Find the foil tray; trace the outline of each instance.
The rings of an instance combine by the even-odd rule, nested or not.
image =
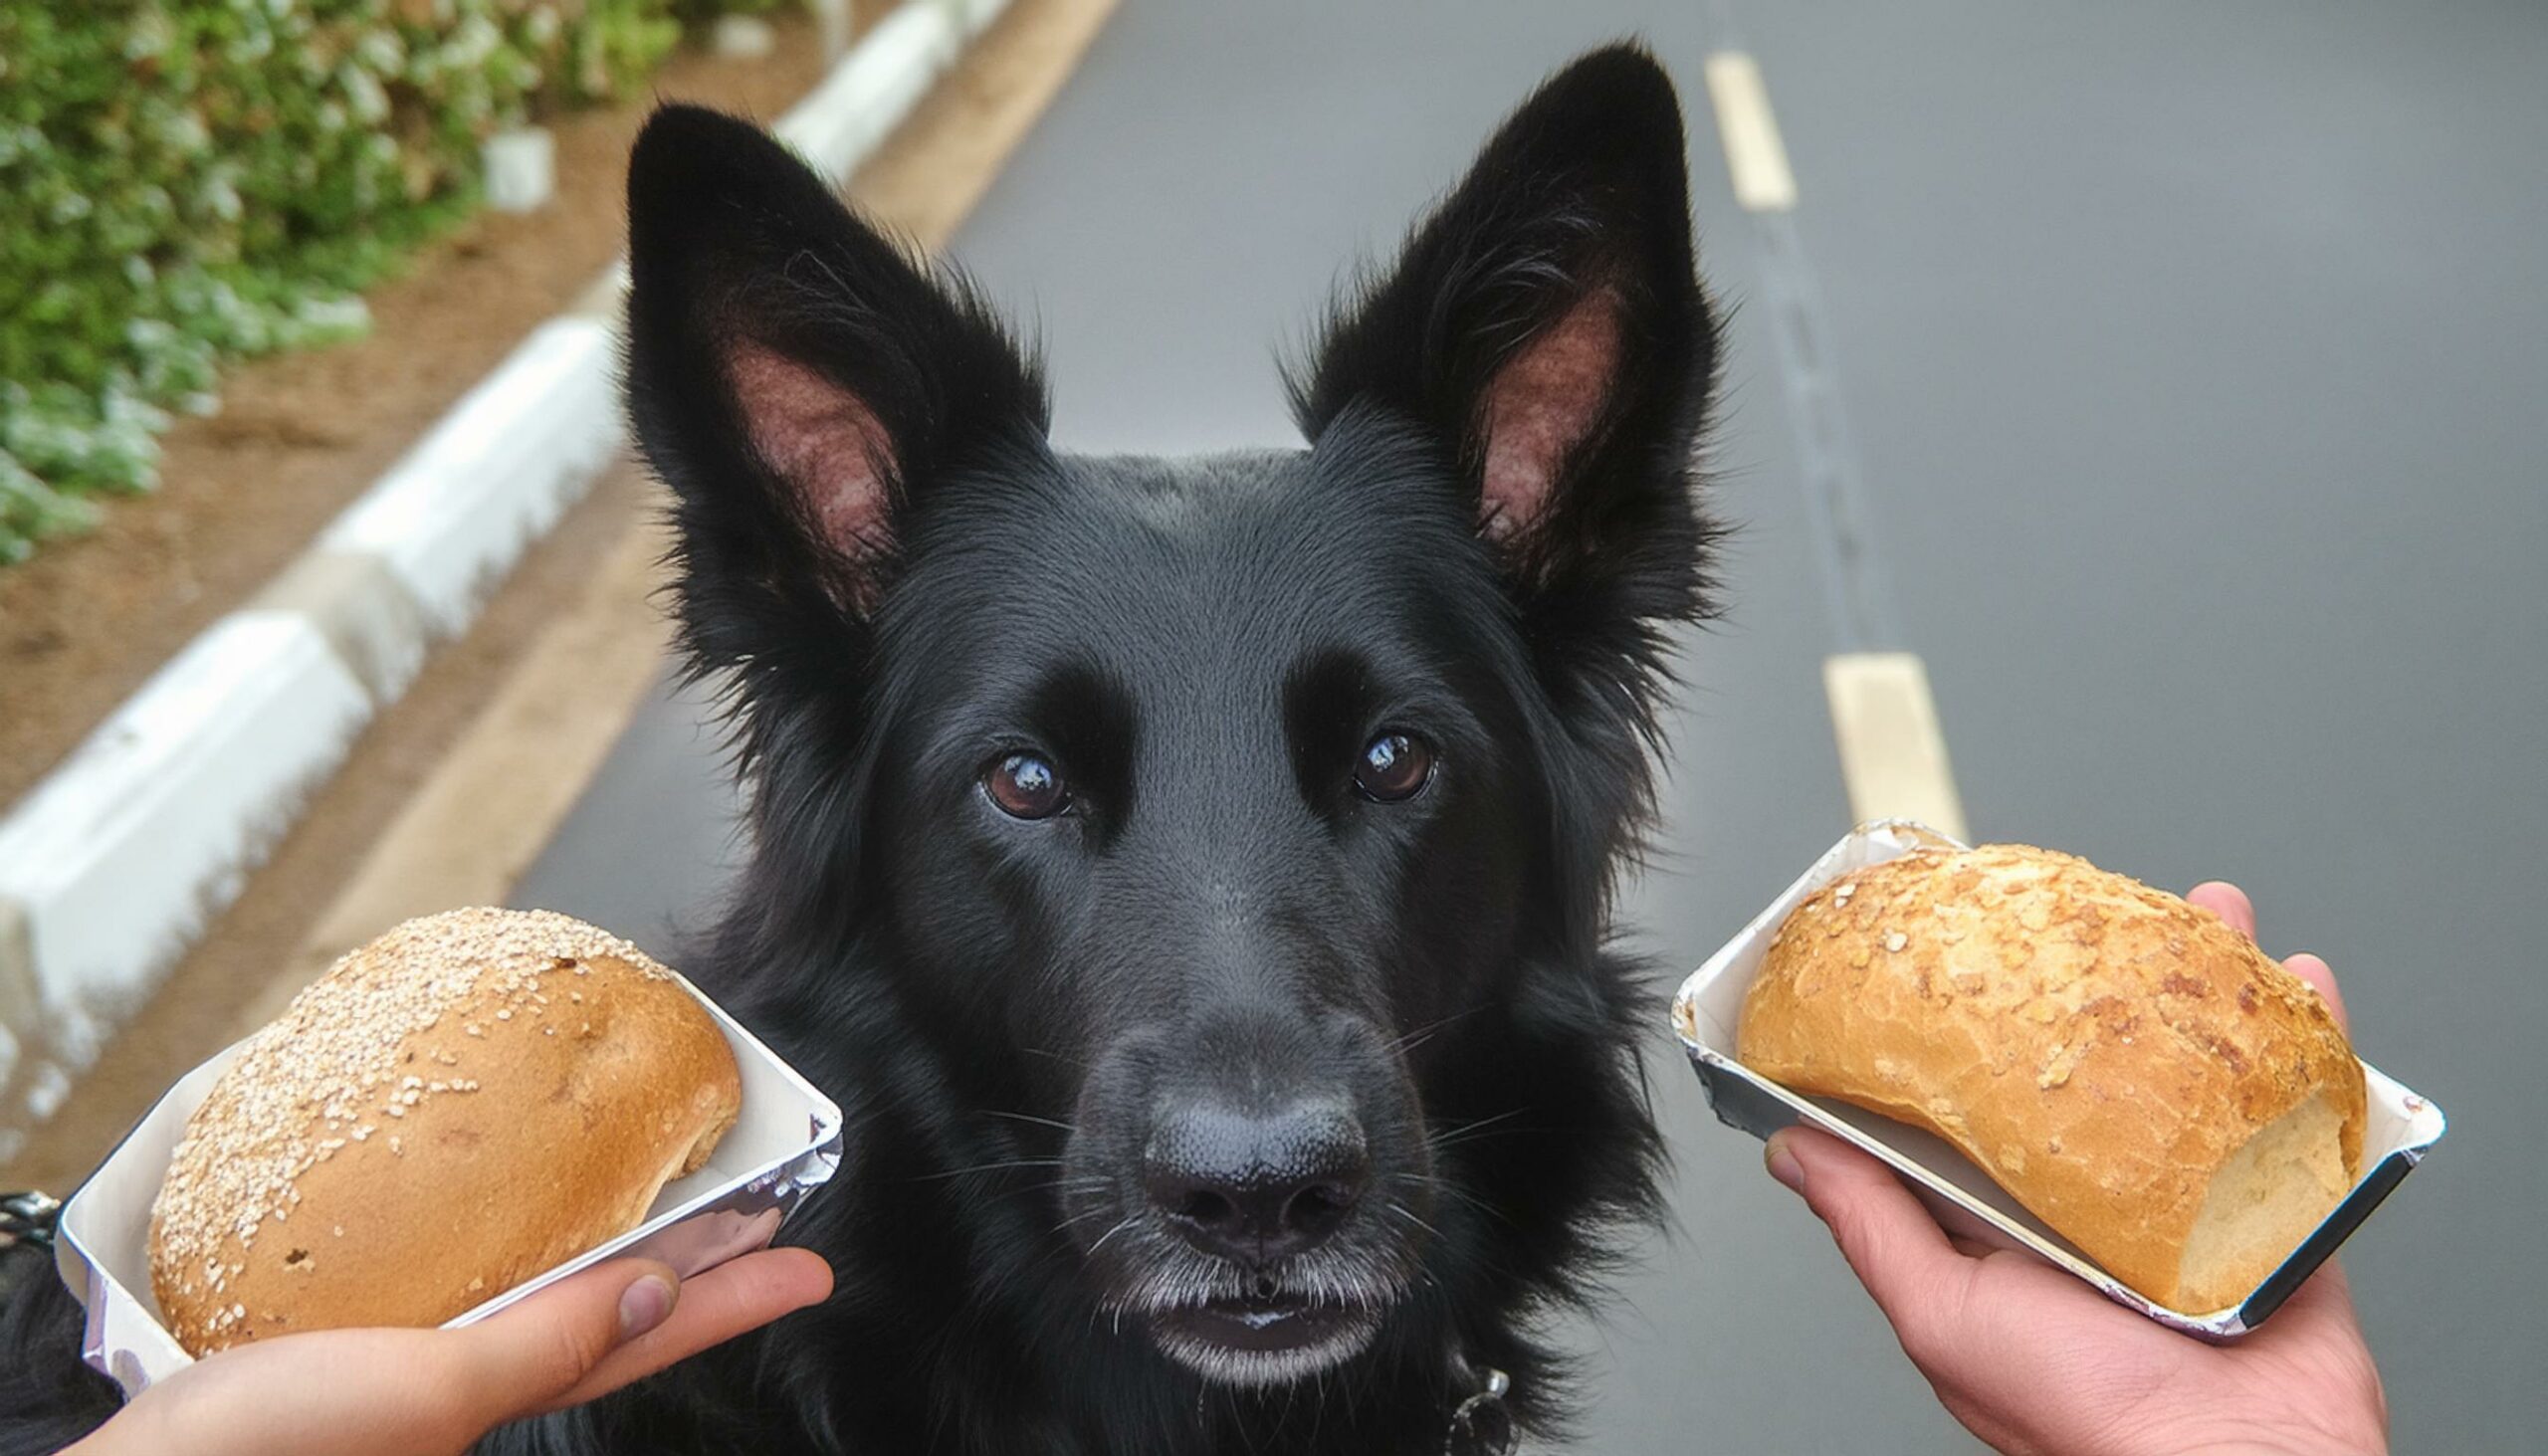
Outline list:
[[[1776,931],[1804,898],[1856,872],[1925,847],[1966,848],[1959,842],[1911,821],[1884,820],[1863,826],[1842,839],[1684,982],[1672,1004],[1672,1022],[1720,1122],[1761,1139],[1800,1122],[1841,1139],[1890,1164],[1932,1203],[1960,1209],[2128,1307],[2160,1323],[2206,1340],[2230,1341],[2257,1328],[2357,1228],[2445,1134],[2445,1118],[2438,1106],[2364,1063],[2368,1107],[2361,1177],[2333,1211],[2234,1307],[2210,1311],[2180,1311],[2157,1305],[2129,1288],[2024,1209],[1982,1170],[1941,1139],[1862,1109],[1790,1091],[1743,1066],[1735,1049],[1741,1004]]]
[[[664,1186],[640,1226],[456,1316],[445,1328],[474,1324],[594,1263],[622,1255],[659,1258],[686,1278],[769,1243],[781,1223],[809,1191],[833,1177],[842,1152],[842,1111],[687,980],[675,975],[718,1023],[734,1052],[743,1084],[741,1116],[701,1170]],[[146,1113],[63,1208],[55,1241],[58,1271],[86,1310],[83,1352],[87,1363],[115,1380],[129,1399],[193,1360],[161,1323],[151,1288],[147,1243],[150,1211],[185,1124],[241,1049],[236,1043],[184,1076]]]

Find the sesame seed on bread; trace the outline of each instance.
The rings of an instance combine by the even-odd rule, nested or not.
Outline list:
[[[189,1120],[151,1214],[152,1286],[168,1328],[196,1354],[271,1335],[346,1325],[433,1326],[639,1223],[663,1183],[697,1169],[740,1112],[740,1075],[722,1031],[679,980],[629,942],[554,912],[465,909],[409,921],[345,956],[249,1040]]]

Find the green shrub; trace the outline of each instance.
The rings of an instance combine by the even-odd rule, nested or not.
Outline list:
[[[737,14],[768,14],[790,4],[795,0],[673,0],[672,8],[675,15],[685,23],[712,20],[722,15]]]
[[[148,490],[168,412],[210,410],[222,360],[356,334],[368,319],[356,291],[396,268],[416,244],[474,204],[481,139],[504,126],[625,92],[678,41],[681,13],[769,6],[762,0],[0,0],[0,562],[24,557],[40,536],[84,526],[95,515],[85,493]]]

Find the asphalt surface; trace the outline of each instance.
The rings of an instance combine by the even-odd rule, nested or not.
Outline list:
[[[2548,1283],[2533,1233],[2548,1190],[2535,1040],[2548,1015],[2533,846],[2548,794],[2548,30],[2536,4],[2143,6],[1401,3],[1224,7],[1131,0],[954,249],[996,295],[1041,322],[1065,447],[1177,451],[1290,440],[1268,344],[1297,336],[1348,259],[1383,251],[1537,78],[1592,43],[1641,33],[1683,84],[1704,269],[1736,311],[1715,496],[1743,527],[1731,550],[1732,618],[1690,643],[1661,857],[1623,907],[1638,943],[1683,966],[1703,958],[1846,826],[1818,665],[1844,643],[1923,653],[1975,831],[2063,847],[2165,886],[2233,877],[2259,902],[2268,950],[2323,952],[2343,977],[2364,1055],[2444,1106],[2454,1131],[2345,1253],[2407,1451],[2531,1452],[2548,1429]],[[1660,1029],[1653,1075],[1677,1161],[1677,1234],[1652,1246],[1606,1327],[1587,1331],[1587,1449],[1607,1452],[1959,1452],[1975,1446],[1936,1406],[1815,1223],[1759,1171],[1757,1144],[1715,1124]],[[518,895],[662,941],[732,863],[731,806],[698,706],[664,695],[646,709]],[[1837,382],[1862,517],[1867,623],[1841,622],[1803,459],[1831,444],[1799,427],[1774,317],[1800,278],[1814,299],[1813,364]],[[1700,77],[1705,54],[1732,45],[1758,56],[1800,185],[1798,210],[1768,225],[1735,206]]]

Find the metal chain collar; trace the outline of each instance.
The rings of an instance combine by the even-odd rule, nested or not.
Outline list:
[[[0,1195],[0,1250],[23,1244],[47,1248],[52,1247],[61,1206],[59,1201],[40,1191],[29,1190]]]
[[[1478,1388],[1453,1410],[1443,1446],[1444,1456],[1514,1456],[1517,1434],[1512,1415],[1503,1400],[1512,1387],[1508,1373],[1490,1366],[1480,1374],[1472,1373],[1465,1360],[1455,1360],[1455,1369],[1477,1380]]]

